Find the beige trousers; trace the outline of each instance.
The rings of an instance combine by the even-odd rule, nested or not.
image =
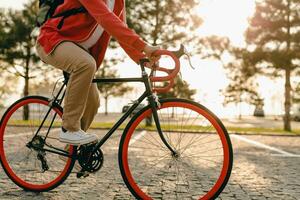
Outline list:
[[[70,77],[67,86],[66,93],[64,101],[64,110],[62,120],[62,125],[66,130],[71,131],[76,131],[80,129],[86,131],[90,126],[97,112],[98,108],[100,104],[99,98],[99,94],[96,83],[91,83],[96,71],[96,62],[94,58],[86,51],[72,42],[64,42],[59,44],[51,54],[47,55],[39,44],[36,45],[37,52],[42,61],[64,71],[70,73]]]

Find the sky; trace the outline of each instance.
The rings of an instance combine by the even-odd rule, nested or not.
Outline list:
[[[0,3],[0,7],[11,8],[20,9],[22,8],[24,3],[29,2],[26,0],[1,0]]]
[[[201,0],[198,9],[199,15],[203,18],[204,22],[198,30],[199,37],[207,36],[212,34],[222,36],[227,36],[236,45],[244,45],[243,34],[248,24],[248,18],[253,14],[255,7],[255,0]],[[192,58],[193,62],[196,67],[195,71],[188,67],[187,63],[183,62],[181,71],[184,80],[186,80],[192,87],[197,89],[197,94],[195,97],[196,100],[208,107],[219,115],[223,116],[234,115],[238,114],[237,108],[233,106],[228,106],[224,108],[223,104],[223,97],[220,92],[229,83],[221,64],[215,61],[200,60],[196,58]],[[283,111],[281,93],[283,85],[280,81],[278,83],[261,77],[259,90],[265,99],[265,109],[266,113],[277,114]],[[139,68],[131,60],[127,60],[116,67],[122,77],[131,76],[139,76]],[[23,4],[27,0],[0,0],[0,7],[21,9]],[[251,114],[253,111],[253,107],[246,105],[242,105],[242,111],[246,114]],[[116,105],[123,105],[130,101],[126,99],[116,99],[113,101],[121,101]],[[109,108],[113,111],[117,111],[121,108]],[[281,89],[274,91],[274,85]],[[140,88],[134,91],[139,92]],[[193,47],[189,48],[192,52]]]

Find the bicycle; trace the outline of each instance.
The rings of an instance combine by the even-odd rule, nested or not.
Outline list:
[[[42,192],[52,190],[64,182],[71,172],[77,159],[82,169],[77,174],[78,178],[87,176],[100,170],[103,164],[104,155],[101,148],[105,143],[143,100],[147,99],[149,104],[142,109],[132,117],[124,130],[120,140],[118,154],[119,166],[122,177],[126,185],[134,197],[138,199],[155,199],[158,195],[156,191],[160,190],[163,196],[157,197],[164,199],[215,199],[222,192],[228,181],[231,173],[233,158],[231,141],[224,125],[213,113],[203,106],[190,100],[173,98],[169,99],[159,99],[156,94],[167,91],[174,85],[174,78],[180,70],[179,58],[186,53],[182,45],[180,50],[172,52],[164,50],[157,51],[156,55],[171,57],[175,64],[174,69],[169,69],[158,66],[148,75],[145,69],[146,58],[140,61],[142,76],[137,78],[116,78],[94,79],[93,82],[107,83],[116,82],[144,82],[145,91],[103,137],[96,143],[79,146],[71,146],[66,149],[65,144],[58,142],[58,134],[60,130],[63,110],[61,106],[65,93],[65,88],[69,77],[65,74],[63,84],[53,98],[48,98],[41,96],[28,96],[18,100],[7,109],[0,122],[0,159],[2,167],[9,178],[17,185],[27,191]],[[158,86],[153,83],[167,81],[168,85]],[[167,76],[155,76],[157,71],[164,72]],[[149,118],[153,119],[149,126]]]

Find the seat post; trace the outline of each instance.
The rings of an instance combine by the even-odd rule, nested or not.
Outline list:
[[[67,85],[70,75],[70,74],[64,71],[63,70],[63,75],[65,80],[64,81]]]

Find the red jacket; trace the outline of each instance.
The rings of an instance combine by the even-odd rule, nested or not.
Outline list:
[[[65,0],[64,3],[57,8],[54,15],[73,8],[77,8],[84,6],[89,13],[80,13],[69,17],[65,19],[63,27],[60,30],[56,27],[62,18],[54,18],[50,19],[42,26],[38,41],[44,49],[47,54],[49,54],[54,50],[57,45],[63,41],[81,42],[86,40],[93,32],[98,24],[102,26],[104,30],[103,34],[95,45],[89,49],[90,52],[97,62],[97,67],[102,63],[111,35],[119,42],[121,46],[132,59],[137,63],[142,57],[146,56],[142,52],[146,44],[137,34],[126,26],[125,21],[125,5],[124,0],[115,0],[115,4],[113,12],[110,11],[103,0]]]

